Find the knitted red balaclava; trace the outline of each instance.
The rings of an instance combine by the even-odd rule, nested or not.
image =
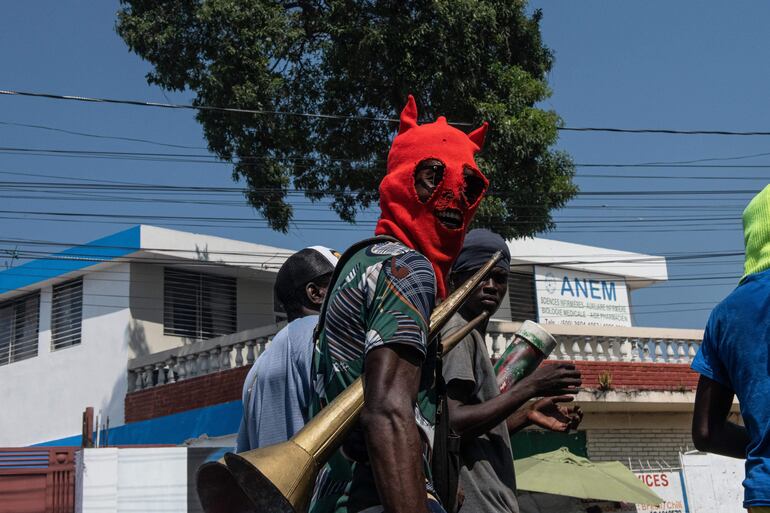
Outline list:
[[[379,186],[381,214],[375,230],[375,234],[393,236],[409,247],[422,253],[432,264],[436,274],[438,298],[446,298],[446,282],[453,262],[462,248],[466,231],[489,183],[474,161],[474,155],[482,148],[487,128],[486,123],[469,134],[450,126],[443,115],[431,124],[417,125],[417,110],[414,98],[410,95],[407,104],[401,113],[399,131],[392,144],[387,161],[387,174]],[[443,176],[426,202],[419,201],[415,185],[415,171],[418,165],[428,159],[436,159],[444,164]],[[462,221],[459,227],[450,227],[443,222],[448,216]],[[465,176],[465,169],[471,170],[474,177],[471,186]]]

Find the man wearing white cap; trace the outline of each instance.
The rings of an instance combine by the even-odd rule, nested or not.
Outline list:
[[[577,426],[583,418],[579,408],[567,408],[558,403],[571,401],[581,383],[580,374],[573,364],[563,363],[542,366],[501,394],[484,340],[487,326],[485,321],[442,358],[443,374],[446,390],[450,427],[460,437],[459,448],[448,450],[459,454],[459,511],[471,513],[517,513],[516,488],[510,434],[532,424],[555,431],[566,431]],[[473,274],[499,249],[504,255],[498,264],[473,291],[460,310],[442,330],[442,335],[447,335],[484,311],[493,316],[507,292],[510,255],[506,242],[499,235],[484,229],[476,229],[467,233],[462,250],[454,264],[450,278],[450,290],[460,285]],[[546,397],[526,407],[528,401],[538,397]]]
[[[337,252],[320,245],[303,249],[289,257],[278,272],[274,286],[275,296],[286,312],[289,324],[277,333],[264,352],[256,361],[247,376],[243,388],[243,415],[237,439],[236,451],[241,452],[286,441],[304,426],[307,420],[311,388],[311,371],[313,348],[313,333],[318,321],[318,315],[339,256]]]

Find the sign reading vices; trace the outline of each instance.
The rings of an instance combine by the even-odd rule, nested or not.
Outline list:
[[[627,287],[624,278],[549,267],[535,266],[535,274],[539,322],[554,324],[611,326],[631,326]]]

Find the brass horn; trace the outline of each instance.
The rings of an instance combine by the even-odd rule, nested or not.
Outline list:
[[[347,433],[357,420],[364,404],[363,382],[360,377],[324,408],[288,441],[238,454],[226,453],[223,462],[209,462],[199,468],[196,481],[198,495],[205,513],[303,513],[307,510],[318,473],[324,464],[341,445]],[[434,337],[464,302],[473,290],[503,256],[498,250],[489,261],[460,287],[435,308],[430,319],[429,338]],[[483,313],[451,334],[443,343],[443,351],[447,352],[488,316]]]

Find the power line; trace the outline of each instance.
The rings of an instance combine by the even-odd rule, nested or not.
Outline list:
[[[399,119],[369,116],[351,116],[327,114],[283,111],[250,109],[189,104],[167,103],[92,97],[55,94],[8,90],[0,90],[0,95],[23,96],[27,97],[95,103],[127,105],[134,106],[163,108],[168,109],[210,111],[244,114],[290,116],[310,118],[341,120],[353,120],[394,123],[399,123]],[[457,125],[465,123],[452,123]]]
[[[629,128],[599,127],[560,127],[557,129],[561,131],[584,132],[598,132],[615,133],[638,134],[656,134],[679,135],[710,135],[733,136],[770,136],[770,131],[742,131],[720,130],[706,130],[700,129],[692,130],[670,129]]]
[[[184,149],[207,149],[199,146],[192,146],[160,142],[146,139],[121,136],[112,136],[76,131],[43,125],[3,121],[0,121],[0,125],[24,128],[29,128],[85,137],[107,140],[114,140],[128,142],[135,142],[160,146]]]
[[[121,189],[128,190],[137,190],[145,192],[152,190],[161,191],[168,191],[241,192],[252,191],[270,193],[274,192],[303,194],[310,193],[357,195],[359,191],[352,191],[329,189],[281,188],[271,188],[267,187],[246,189],[241,187],[187,186],[167,185],[127,184],[85,184],[61,182],[38,182],[0,181],[0,187],[6,188],[38,186],[44,185],[49,188],[66,189],[78,188],[82,189],[109,190]],[[577,196],[639,196],[660,195],[667,196],[676,195],[681,196],[744,195],[757,193],[757,189],[727,189],[705,190],[684,190],[663,189],[659,190],[618,190],[596,191],[578,191]],[[488,195],[497,196],[507,196],[511,194],[492,190]],[[556,195],[570,192],[556,190],[550,193]]]
[[[576,163],[575,167],[596,168],[646,168],[665,167],[722,168],[770,168],[770,164],[766,165],[744,166],[686,166],[686,164],[695,164],[705,162],[741,160],[766,156],[770,156],[769,152],[743,155],[671,161],[659,161],[636,163]],[[44,130],[78,136],[108,140],[113,140],[129,142],[135,142],[160,146],[184,149],[194,149],[208,151],[207,147],[175,144],[140,138],[89,133],[45,125],[0,121],[0,125]],[[281,160],[315,160],[317,157],[281,157]],[[334,158],[324,157],[325,161],[337,161],[356,162],[356,159],[342,158]],[[184,157],[214,157],[211,155],[185,154]],[[38,151],[43,152],[56,150],[38,150],[21,148],[16,151]],[[368,163],[385,162],[384,158],[365,162]],[[583,177],[602,177],[602,175],[579,175]],[[267,158],[265,157],[247,156],[250,158]],[[747,177],[735,177],[741,179],[754,179]],[[758,177],[755,179],[764,179],[767,177]],[[139,153],[131,155],[148,155]],[[707,179],[714,177],[697,177]],[[663,176],[654,178],[667,178]]]
[[[256,109],[189,104],[153,102],[146,101],[106,98],[11,90],[0,90],[0,95],[16,96],[104,104],[112,104],[182,110],[212,111],[243,114],[287,116],[339,120],[350,120],[376,122],[399,123],[399,119],[386,117],[353,115],[344,115]],[[561,131],[621,133],[634,134],[700,135],[741,136],[770,136],[770,131],[751,131],[711,130],[697,129],[693,130],[644,128],[590,127],[575,127],[563,126],[556,128]],[[474,124],[467,122],[450,122],[455,125],[468,126]]]

